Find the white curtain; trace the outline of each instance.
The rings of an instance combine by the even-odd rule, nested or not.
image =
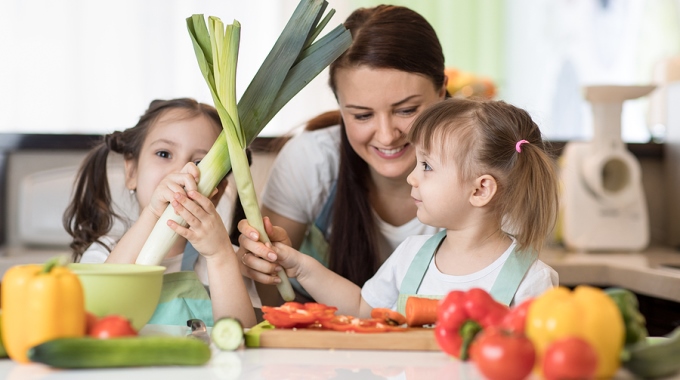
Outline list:
[[[238,19],[242,26],[237,82],[237,93],[242,94],[298,3],[294,0],[127,0],[105,1],[75,0],[2,0],[0,4],[0,133],[106,133],[127,128],[134,125],[151,100],[189,96],[212,105],[208,89],[200,73],[186,27],[185,19],[193,14],[220,17],[226,24]],[[283,109],[261,135],[278,135],[287,131],[319,113],[336,107],[336,103],[327,85],[327,73],[323,72]],[[338,11],[324,33],[342,22],[349,12],[335,1],[328,5]]]

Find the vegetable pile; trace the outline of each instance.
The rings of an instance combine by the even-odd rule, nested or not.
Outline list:
[[[588,286],[578,286],[573,291],[563,287],[554,288],[537,297],[510,308],[496,302],[485,290],[454,291],[438,302],[435,329],[436,340],[443,352],[462,360],[471,360],[485,377],[491,380],[501,379],[518,380],[527,378],[534,370],[547,380],[611,378],[622,366],[637,376],[647,378],[672,375],[680,369],[677,358],[680,353],[680,327],[666,337],[648,338],[644,316],[639,312],[636,294],[621,288],[600,289]]]

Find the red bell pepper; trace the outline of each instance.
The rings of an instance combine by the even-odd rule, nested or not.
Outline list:
[[[529,307],[533,301],[533,297],[511,308],[501,324],[502,328],[505,330],[523,334],[525,333],[527,315]]]
[[[468,351],[476,335],[485,328],[493,326],[499,326],[509,311],[508,307],[496,301],[484,289],[474,288],[467,291],[453,291],[440,301],[435,329],[435,335],[440,348],[445,352],[462,360],[467,360],[469,356]]]

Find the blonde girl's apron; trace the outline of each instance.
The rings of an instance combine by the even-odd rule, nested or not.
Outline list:
[[[405,311],[406,300],[411,296],[436,299],[443,298],[444,295],[426,295],[418,294],[418,291],[434,255],[440,246],[446,236],[446,230],[442,230],[427,240],[417,253],[410,265],[403,280],[400,288],[400,292],[397,304],[397,309],[402,315]],[[503,265],[499,274],[490,291],[491,296],[497,301],[509,306],[522,280],[529,268],[537,258],[536,255],[524,254],[514,250]]]
[[[182,258],[181,272],[164,274],[160,299],[157,307],[148,324],[179,325],[186,326],[188,319],[201,319],[208,327],[214,324],[210,295],[194,270],[199,254],[193,246],[188,241]]]

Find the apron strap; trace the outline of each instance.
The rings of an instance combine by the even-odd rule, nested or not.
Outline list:
[[[334,182],[330,190],[329,195],[320,213],[315,220],[314,224],[323,234],[326,239],[329,237],[327,231],[330,223],[330,218],[332,213],[334,201],[336,194],[336,182]]]
[[[443,241],[446,235],[446,230],[444,229],[439,232],[428,239],[419,250],[412,261],[401,284],[400,291],[401,294],[416,294],[421,284],[426,272],[435,253]]]
[[[299,249],[299,251],[308,255],[314,258],[326,267],[329,267],[328,258],[328,228],[330,224],[330,218],[332,213],[334,201],[336,193],[336,183],[334,182],[330,190],[329,195],[324,204],[320,213],[317,217],[312,225],[310,225],[307,233]],[[313,298],[302,286],[295,278],[290,278],[291,285],[299,293],[310,299]]]
[[[181,271],[193,271],[196,263],[198,259],[199,255],[198,251],[187,241],[183,255],[182,260],[181,267]]]
[[[509,306],[512,301],[517,290],[521,282],[531,265],[536,261],[537,257],[536,253],[522,252],[518,252],[516,247],[505,262],[501,270],[490,291],[491,296],[499,302]]]

